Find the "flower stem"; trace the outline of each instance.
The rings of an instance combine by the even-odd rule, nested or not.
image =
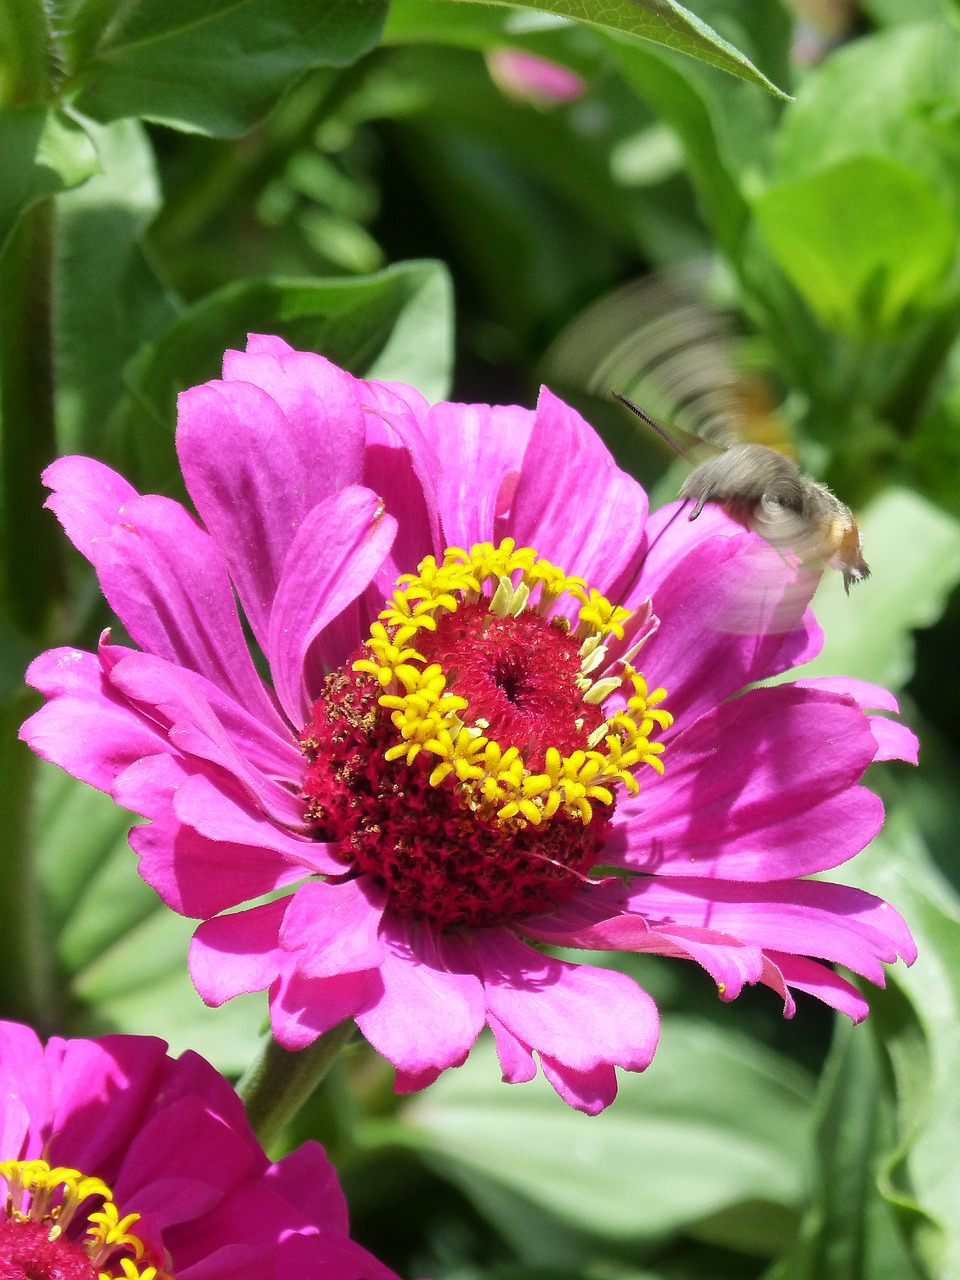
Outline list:
[[[245,1106],[250,1124],[264,1148],[269,1150],[284,1129],[326,1074],[341,1050],[354,1035],[354,1023],[349,1019],[325,1032],[310,1046],[294,1053],[281,1047],[272,1037],[268,1037],[259,1058],[247,1070],[238,1084],[238,1092]]]

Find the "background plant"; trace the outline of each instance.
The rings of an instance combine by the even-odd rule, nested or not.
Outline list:
[[[354,0],[305,6],[295,0],[135,2],[0,0],[0,488],[2,760],[4,1015],[71,1035],[117,1030],[159,1033],[236,1074],[247,1065],[265,1016],[261,999],[205,1010],[183,965],[190,925],[164,910],[136,874],[123,816],[109,801],[36,762],[14,739],[31,705],[21,685],[24,665],[41,646],[91,642],[109,618],[89,576],[41,508],[40,470],[55,454],[84,451],[120,467],[141,490],[176,493],[175,392],[216,374],[221,353],[250,330],[279,333],[362,374],[410,381],[431,397],[531,403],[539,378],[578,402],[626,466],[656,485],[664,457],[557,362],[558,337],[609,288],[648,271],[704,256],[720,266],[725,298],[768,373],[804,460],[858,509],[874,578],[849,601],[826,582],[816,604],[829,639],[815,670],[862,676],[897,689],[924,742],[921,771],[883,771],[888,827],[850,874],[903,909],[921,945],[921,961],[872,997],[872,1017],[854,1033],[808,1001],[790,1025],[762,992],[721,1007],[704,977],[646,958],[629,966],[668,1014],[656,1063],[597,1120],[570,1113],[536,1083],[506,1091],[482,1054],[411,1101],[393,1098],[390,1069],[359,1045],[348,1052],[287,1137],[319,1136],[337,1161],[352,1199],[355,1234],[401,1272],[447,1277],[838,1278],[960,1276],[958,1109],[960,970],[956,788],[960,687],[955,675],[960,569],[960,4],[953,0],[878,0],[810,6],[805,30],[780,0],[618,0],[489,7],[439,0]],[[505,46],[555,60],[583,77],[584,95],[550,109],[509,98],[490,77],[489,56]]]

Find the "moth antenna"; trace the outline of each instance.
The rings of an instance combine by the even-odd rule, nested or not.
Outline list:
[[[690,464],[695,466],[697,461],[684,446],[671,435],[669,431],[628,398],[616,391],[611,391],[612,396],[625,406],[647,425],[681,457]]]

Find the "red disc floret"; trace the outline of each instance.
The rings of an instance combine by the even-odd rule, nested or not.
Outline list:
[[[562,812],[540,825],[506,826],[468,806],[452,777],[435,786],[429,780],[436,761],[423,753],[411,763],[384,758],[398,737],[387,710],[378,705],[379,685],[367,672],[354,672],[351,663],[328,676],[300,742],[308,760],[302,793],[318,839],[337,843],[343,863],[358,873],[370,874],[388,890],[390,909],[404,916],[427,919],[440,928],[462,924],[484,927],[539,913],[568,898],[599,861],[613,806],[598,806],[589,824]],[[563,629],[531,614],[500,620],[479,609],[461,625],[440,627],[429,654],[451,675],[451,687],[470,701],[469,717],[486,719],[501,745],[525,745],[540,763],[549,744],[565,751],[584,746],[591,728],[603,718],[576,698],[577,646]],[[575,724],[579,713],[588,723]]]
[[[50,1224],[25,1221],[8,1220],[0,1222],[0,1280],[96,1280],[98,1273],[86,1251],[62,1236],[54,1240],[50,1239]]]

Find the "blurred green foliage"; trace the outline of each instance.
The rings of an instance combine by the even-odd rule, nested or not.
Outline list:
[[[298,1120],[289,1140],[321,1136],[343,1169],[358,1234],[404,1274],[490,1280],[900,1280],[960,1277],[960,858],[956,853],[960,619],[960,5],[954,0],[695,0],[561,0],[522,7],[432,0],[264,0],[68,3],[53,26],[40,0],[0,0],[0,688],[2,692],[4,1012],[51,1032],[158,1032],[239,1073],[265,1014],[258,998],[207,1011],[192,992],[183,963],[190,926],[166,912],[135,874],[124,817],[109,801],[40,766],[13,741],[30,704],[20,684],[26,660],[43,645],[89,642],[108,618],[92,582],[41,509],[40,468],[59,452],[86,451],[121,467],[141,489],[177,492],[173,434],[176,390],[215,374],[222,350],[257,329],[324,352],[356,372],[410,381],[432,398],[529,402],[541,376],[585,410],[625,465],[653,485],[666,467],[656,448],[549,353],[586,310],[623,281],[697,258],[709,261],[803,459],[858,510],[874,578],[847,601],[835,580],[817,598],[828,641],[816,669],[882,681],[897,690],[927,749],[919,774],[889,768],[874,780],[888,801],[888,828],[849,874],[904,909],[922,950],[915,968],[894,973],[865,1027],[851,1034],[809,1003],[786,1025],[771,1000],[753,992],[721,1010],[706,979],[651,958],[628,965],[667,1011],[662,1047],[648,1075],[625,1079],[619,1102],[598,1121],[568,1112],[538,1086],[500,1087],[483,1044],[464,1068],[410,1102],[392,1097],[390,1070],[361,1047],[350,1052]],[[583,77],[583,95],[562,105],[511,98],[490,76],[490,55],[505,47],[549,58]]]

